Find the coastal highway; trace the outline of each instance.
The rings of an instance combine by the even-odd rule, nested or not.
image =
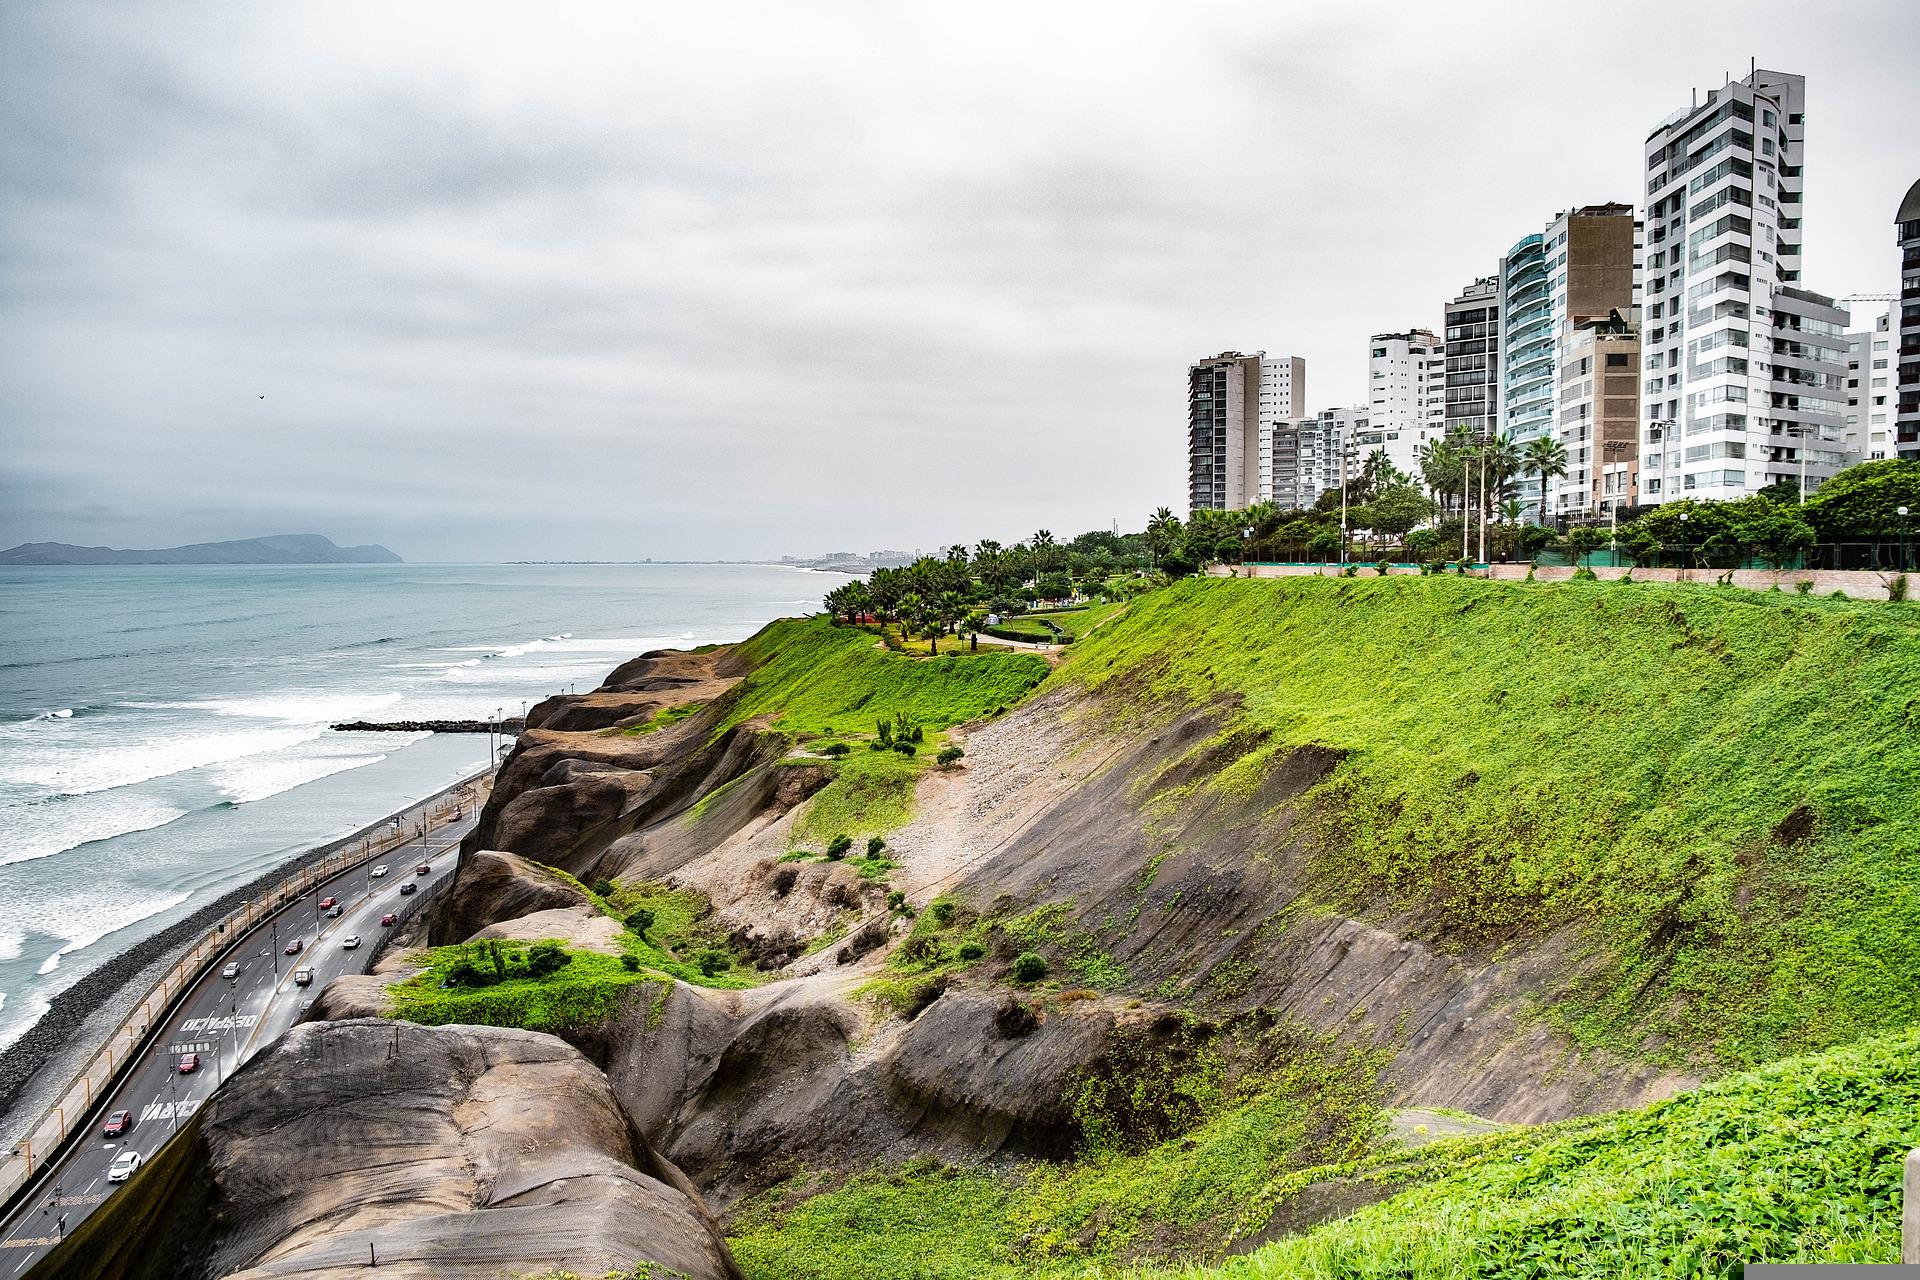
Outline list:
[[[124,1147],[150,1158],[235,1069],[293,1025],[327,982],[345,974],[366,972],[386,930],[379,919],[410,901],[400,890],[405,882],[425,887],[453,872],[458,841],[473,828],[475,815],[464,817],[337,876],[268,917],[216,962],[169,1014],[164,1028],[150,1039],[142,1059],[56,1158],[55,1172],[37,1184],[0,1227],[0,1280],[18,1277],[119,1187],[106,1181],[108,1166]],[[121,1108],[133,1113],[133,1127],[117,1140],[102,1136],[106,1116]],[[317,906],[327,896],[338,897],[344,911],[330,919]],[[198,1053],[201,1066],[183,1075],[176,1068],[183,1053]],[[297,985],[293,974],[305,966],[314,970],[312,985]],[[286,955],[283,948],[297,938],[304,945],[299,955]],[[228,961],[239,965],[235,979],[221,976]],[[369,872],[384,863],[391,871],[376,879]],[[342,942],[356,935],[361,945],[347,950]],[[422,862],[432,869],[425,877],[415,873]]]

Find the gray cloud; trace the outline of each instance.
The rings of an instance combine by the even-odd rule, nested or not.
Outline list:
[[[1616,6],[1617,28],[1561,30],[1547,7],[1519,4],[1390,12],[1351,6],[757,6],[714,11],[571,7],[79,4],[68,0],[0,11],[0,386],[0,543],[36,538],[152,544],[302,528],[388,543],[413,558],[722,555],[903,544],[1135,523],[1182,492],[1182,368],[1192,355],[1252,345],[1306,355],[1313,407],[1364,399],[1367,333],[1436,321],[1441,300],[1566,204],[1637,196],[1640,140],[1652,123],[1749,54],[1810,76],[1808,282],[1836,292],[1892,288],[1891,207],[1914,174],[1904,120],[1920,117],[1910,58],[1920,21],[1904,4],[1854,5],[1811,25],[1798,5]]]

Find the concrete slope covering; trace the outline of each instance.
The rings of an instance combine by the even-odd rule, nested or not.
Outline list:
[[[590,1275],[647,1264],[701,1280],[737,1276],[727,1250],[691,1186],[635,1136],[601,1074],[566,1045],[548,1036],[497,1028],[423,1028],[374,1020],[302,1025],[237,1074],[196,1119],[191,1137],[169,1148],[178,1167],[143,1171],[48,1264],[50,1276],[181,1277],[327,1277],[365,1274],[372,1256],[381,1275],[483,1280],[559,1267]],[[154,1235],[129,1230],[139,1209],[157,1199],[173,1202]]]

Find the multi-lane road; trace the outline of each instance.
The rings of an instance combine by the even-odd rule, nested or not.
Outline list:
[[[118,1187],[107,1181],[109,1166],[126,1149],[149,1159],[242,1062],[270,1044],[296,1022],[327,982],[341,975],[366,972],[386,931],[380,919],[419,899],[403,892],[402,885],[415,885],[414,895],[453,871],[457,843],[475,824],[472,813],[335,877],[282,908],[241,939],[192,986],[150,1041],[142,1059],[100,1105],[93,1121],[58,1154],[52,1169],[0,1225],[0,1280],[20,1276]],[[129,1111],[133,1125],[123,1136],[105,1137],[102,1126],[113,1111]],[[187,1074],[178,1070],[183,1054],[197,1054],[199,1066]],[[341,913],[334,917],[318,906],[326,897],[338,898]],[[299,954],[286,954],[288,944],[300,941]],[[300,983],[301,970],[311,970],[311,982]],[[385,877],[372,874],[382,864],[389,869]]]

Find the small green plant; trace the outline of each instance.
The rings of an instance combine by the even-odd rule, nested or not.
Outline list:
[[[1021,953],[1015,959],[1012,966],[1012,975],[1015,980],[1023,984],[1031,984],[1045,978],[1050,971],[1050,967],[1045,959],[1036,953],[1030,951]]]
[[[1908,581],[1905,574],[1897,574],[1888,582],[1888,601],[1893,602],[1902,602],[1907,599]]]
[[[571,963],[572,957],[555,942],[550,940],[535,943],[526,954],[528,975],[535,978],[546,977]]]
[[[849,754],[850,748],[845,742],[832,742],[821,749],[821,754],[830,757],[840,757]]]
[[[1839,600],[1845,600],[1849,599],[1844,590],[1836,589],[1831,594],[1829,598]]]
[[[1798,580],[1794,585],[1795,591],[1802,596],[1810,595],[1814,588],[1814,584],[1812,580],[1808,579]]]
[[[842,833],[834,836],[829,842],[826,848],[826,857],[830,860],[837,861],[844,857],[853,847],[852,836]]]
[[[958,762],[965,754],[964,750],[958,746],[951,745],[941,749],[936,755],[935,759],[937,764],[942,767],[949,767]]]
[[[918,748],[913,742],[896,740],[893,746],[893,750],[903,756],[912,757],[916,755]]]
[[[1357,566],[1348,563],[1342,570],[1340,576],[1346,578],[1352,578],[1357,577]]]
[[[1387,576],[1392,566],[1391,559],[1383,558],[1376,562],[1375,566],[1377,573],[1381,576]]]
[[[619,958],[623,969],[629,973],[638,972],[641,967],[641,963],[638,957],[630,953],[625,953]]]
[[[616,887],[612,881],[608,879],[602,878],[595,881],[592,887],[595,894],[602,897],[611,897],[616,891]]]
[[[869,837],[866,843],[866,852],[868,857],[878,857],[886,847],[885,839],[877,834]]]
[[[656,914],[651,908],[643,906],[635,908],[627,914],[623,922],[624,926],[638,937],[645,939],[648,931],[656,923]]]
[[[938,926],[944,927],[951,923],[956,911],[956,904],[951,899],[939,898],[929,905],[929,913]]]
[[[904,891],[895,890],[888,893],[887,898],[887,906],[892,910],[898,911],[906,907],[907,901]]]
[[[982,944],[975,942],[968,942],[961,945],[958,951],[958,955],[961,960],[968,961],[978,960],[986,955],[986,949]]]
[[[696,966],[702,974],[710,978],[729,969],[733,962],[727,952],[714,948],[708,948],[701,951],[695,959]]]
[[[875,742],[877,749],[890,749],[893,739],[893,727],[891,721],[883,719],[876,722],[876,731]]]

